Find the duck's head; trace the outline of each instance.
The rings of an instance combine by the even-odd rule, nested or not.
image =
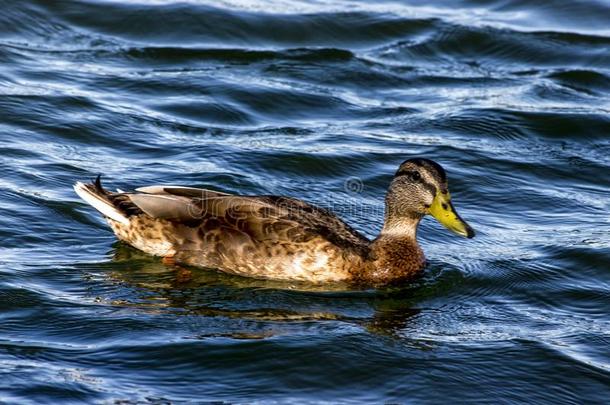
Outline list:
[[[400,165],[390,185],[386,199],[386,218],[383,231],[394,233],[406,233],[415,232],[417,225],[423,216],[430,214],[448,229],[455,233],[468,238],[474,237],[475,232],[457,213],[451,201],[445,170],[437,163],[431,160],[422,158],[408,159]]]

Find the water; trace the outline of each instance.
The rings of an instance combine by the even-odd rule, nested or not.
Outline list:
[[[121,1],[2,1],[0,5],[0,348],[0,400],[9,403],[99,402],[154,403],[203,401],[254,402],[365,402],[432,403],[458,401],[586,403],[606,401],[610,393],[610,114],[610,4],[600,0],[530,2],[502,0],[371,2],[345,1],[227,0],[219,2]],[[193,280],[183,283],[171,268],[118,242],[95,211],[74,195],[71,184],[103,173],[106,185],[123,190],[159,182],[204,187],[235,193],[291,195],[330,208],[371,238],[381,227],[383,196],[397,164],[413,155],[432,158],[445,166],[457,209],[478,232],[472,241],[452,235],[432,220],[425,219],[419,237],[430,263],[421,281],[398,288],[362,291],[324,291],[306,285],[263,282],[194,269]]]

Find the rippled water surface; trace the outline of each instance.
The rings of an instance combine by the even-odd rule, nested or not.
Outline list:
[[[0,1],[0,402],[17,403],[100,402],[154,403],[202,401],[253,402],[368,402],[427,403],[473,401],[587,403],[607,401],[610,393],[610,3],[600,0],[526,2],[517,0],[357,1],[139,1]],[[331,209],[370,238],[381,228],[384,192],[399,162],[416,155],[432,158],[447,168],[456,207],[479,233],[473,241],[456,237],[426,218],[418,236],[430,262],[422,279],[408,286],[366,291],[325,291],[311,286],[257,281],[195,269],[191,281],[181,280],[173,268],[118,242],[98,214],[74,194],[71,184],[103,174],[108,187],[127,189],[154,183],[182,184],[236,193],[290,195]]]

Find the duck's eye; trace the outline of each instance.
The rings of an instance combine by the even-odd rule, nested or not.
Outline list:
[[[419,181],[421,178],[421,176],[419,172],[416,171],[411,173],[410,177],[412,181]]]

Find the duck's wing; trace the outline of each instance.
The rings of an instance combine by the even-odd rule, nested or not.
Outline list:
[[[245,233],[251,238],[258,241],[275,241],[283,243],[302,242],[320,237],[343,249],[363,249],[370,243],[367,239],[331,212],[293,198],[273,196],[237,196],[212,192],[208,190],[198,190],[199,196],[203,191],[204,197],[184,197],[184,190],[172,191],[161,194],[134,193],[126,195],[138,208],[151,217],[169,220],[191,227],[202,226],[206,229],[220,228]]]
[[[319,236],[327,240],[340,248],[363,250],[368,251],[369,240],[330,211],[326,209],[318,207],[294,198],[278,196],[256,196],[257,200],[273,206],[281,212],[280,220],[293,222],[298,224],[301,231],[307,234]]]
[[[206,232],[214,230],[221,234],[247,236],[255,242],[299,243],[308,241],[318,237],[324,239],[342,249],[352,250],[359,254],[367,254],[369,242],[366,238],[329,211],[293,198],[272,196],[236,196],[210,190],[175,186],[153,186],[140,188],[130,193],[112,193],[103,188],[99,179],[91,184],[78,183],[75,187],[78,194],[109,218],[128,224],[131,217],[145,214],[153,218],[166,220],[192,228],[200,227]]]
[[[201,188],[197,188],[169,185],[152,185],[154,186],[149,186],[137,188],[136,191],[144,194],[163,195],[169,195],[193,198],[202,198],[218,196],[228,196],[231,194]]]

